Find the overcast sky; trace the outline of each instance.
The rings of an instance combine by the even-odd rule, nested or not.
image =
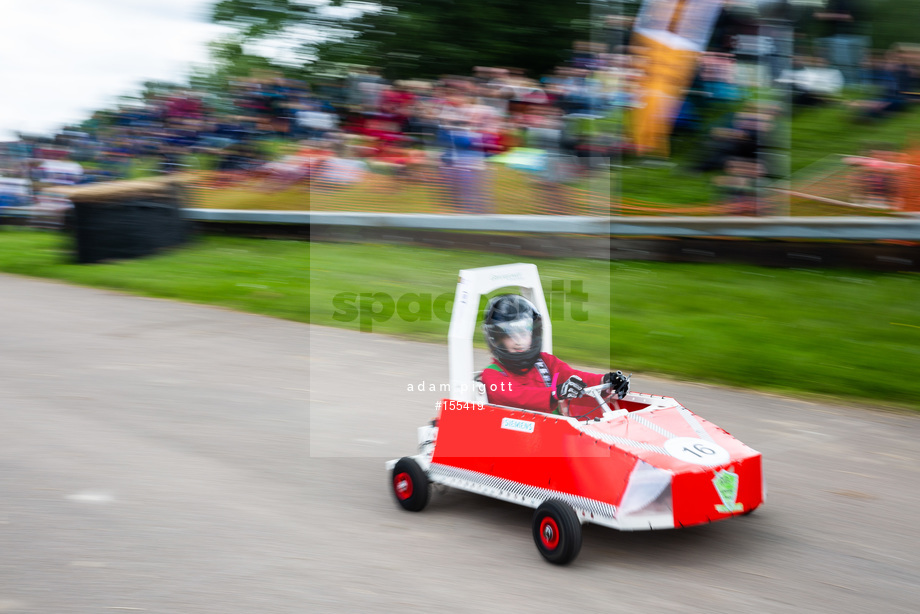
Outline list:
[[[207,23],[207,11],[215,0],[0,0],[0,92],[0,140],[13,139],[15,131],[52,133],[65,124],[85,119],[94,110],[111,105],[121,95],[137,92],[145,80],[184,80],[192,63],[206,63],[208,56],[206,43],[217,38],[222,29]]]

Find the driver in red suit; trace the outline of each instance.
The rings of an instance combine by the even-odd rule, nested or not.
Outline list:
[[[576,370],[553,355],[542,352],[542,317],[534,305],[520,295],[506,294],[491,298],[486,308],[483,325],[484,337],[495,361],[481,373],[489,403],[552,413],[560,413],[580,417],[592,414],[598,403],[590,398],[582,398],[585,388],[603,383],[610,383],[617,398],[622,398],[628,391],[628,379],[619,371],[603,375]]]

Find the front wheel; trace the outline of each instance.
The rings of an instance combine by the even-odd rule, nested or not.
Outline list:
[[[582,527],[575,512],[569,505],[557,500],[548,500],[539,506],[534,514],[532,527],[534,540],[538,550],[543,557],[552,564],[565,565],[571,562],[579,553],[582,542]]]
[[[409,511],[418,512],[425,508],[429,499],[429,481],[426,474],[415,460],[405,456],[397,462],[392,473],[392,484],[394,495],[397,501],[402,508]]]

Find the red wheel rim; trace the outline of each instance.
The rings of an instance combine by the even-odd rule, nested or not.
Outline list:
[[[543,518],[540,525],[540,536],[542,544],[548,549],[555,549],[559,543],[559,532],[558,527],[555,521],[552,517],[546,516],[548,517]]]
[[[404,501],[410,498],[413,493],[413,487],[411,478],[408,473],[403,472],[394,476],[394,490],[398,499]]]

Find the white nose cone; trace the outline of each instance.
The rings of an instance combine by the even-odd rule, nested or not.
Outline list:
[[[644,510],[661,497],[671,485],[671,474],[666,471],[659,469],[640,460],[636,464],[630,475],[628,483],[617,513],[623,516],[636,513]],[[670,491],[668,490],[665,498],[661,502],[666,511],[670,511]],[[659,509],[654,511],[658,512],[663,511]]]

